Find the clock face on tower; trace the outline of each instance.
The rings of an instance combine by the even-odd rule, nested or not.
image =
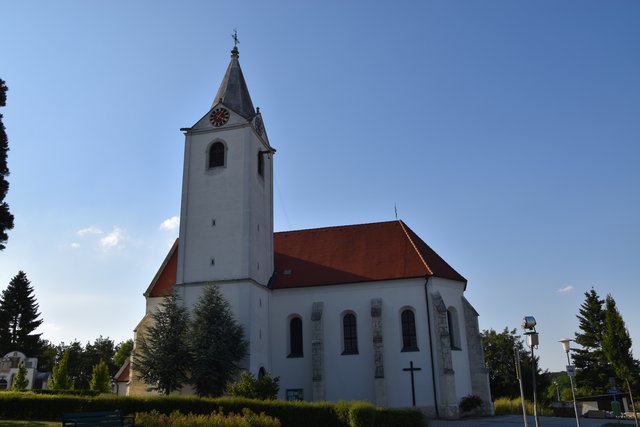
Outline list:
[[[228,110],[224,108],[217,108],[211,112],[209,119],[212,125],[216,127],[219,127],[225,124],[229,119],[230,115]]]

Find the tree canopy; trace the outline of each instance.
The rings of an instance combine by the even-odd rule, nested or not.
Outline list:
[[[12,278],[8,286],[0,296],[0,353],[5,354],[16,349],[29,356],[39,356],[44,343],[40,340],[41,333],[33,333],[43,321],[38,310],[39,306],[36,301],[33,288],[25,273],[21,270],[16,276]]]
[[[199,396],[219,396],[223,394],[227,383],[235,379],[240,369],[240,362],[248,353],[248,344],[244,337],[242,326],[235,320],[228,303],[214,284],[205,288],[201,297],[194,308],[189,339],[193,362],[191,368],[191,381]]]
[[[99,360],[101,361],[93,367],[92,373],[92,377],[90,381],[90,390],[97,391],[102,393],[106,393],[110,391],[111,379],[107,365],[103,360]]]
[[[583,395],[599,394],[604,392],[609,380],[613,373],[602,351],[602,343],[605,324],[605,312],[603,306],[604,300],[600,298],[595,290],[591,288],[590,292],[585,292],[585,300],[581,305],[577,316],[579,323],[579,332],[575,332],[575,342],[582,347],[573,350],[573,360],[577,370],[576,378],[578,394]]]
[[[532,398],[532,363],[531,352],[527,350],[514,329],[510,330],[506,326],[503,331],[499,333],[492,329],[482,331],[485,359],[489,374],[490,387],[493,398],[504,397],[515,398],[520,396],[519,384],[516,376],[515,347],[519,350],[521,365],[521,373],[523,380],[523,386],[526,397]],[[548,385],[548,380],[545,375],[541,375],[541,371],[537,362],[539,358],[536,355],[536,372],[537,376],[536,385],[537,394],[542,397]]]
[[[187,373],[190,365],[191,357],[188,347],[188,337],[189,317],[186,309],[179,304],[179,298],[175,292],[165,297],[156,311],[152,314],[153,324],[139,339],[136,349],[133,355],[134,373],[147,384],[156,385],[160,393],[169,394],[173,391],[181,389],[188,380]]]
[[[8,239],[7,231],[12,229],[14,225],[14,218],[9,210],[9,206],[5,200],[7,194],[9,189],[9,184],[6,178],[9,174],[7,159],[9,148],[8,143],[8,139],[3,121],[3,115],[0,113],[0,250],[4,250]],[[0,107],[6,107],[7,94],[8,88],[4,80],[0,79]]]

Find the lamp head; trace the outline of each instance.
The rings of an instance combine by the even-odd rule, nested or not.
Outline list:
[[[565,352],[565,353],[569,353],[570,349],[570,342],[574,340],[567,338],[564,339],[559,341],[562,345]]]
[[[528,330],[534,329],[537,323],[534,317],[532,316],[525,316],[522,323],[522,327],[525,329],[530,329]]]

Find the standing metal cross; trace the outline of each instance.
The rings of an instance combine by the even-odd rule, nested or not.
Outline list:
[[[234,29],[234,31],[232,35],[232,37],[234,41],[234,47],[237,47],[237,45],[239,42],[239,40],[237,34],[237,29]]]
[[[413,362],[414,361],[410,361],[410,367],[408,368],[403,368],[403,371],[407,371],[410,372],[411,378],[412,399],[412,403],[414,407],[416,406],[415,391],[414,373],[415,371],[419,371],[422,369],[418,367],[414,367]]]

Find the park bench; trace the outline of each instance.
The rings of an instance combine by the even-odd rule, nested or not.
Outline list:
[[[77,427],[99,427],[122,426],[134,426],[134,417],[131,415],[124,415],[117,411],[112,411],[108,412],[87,412],[63,413],[62,426]]]

